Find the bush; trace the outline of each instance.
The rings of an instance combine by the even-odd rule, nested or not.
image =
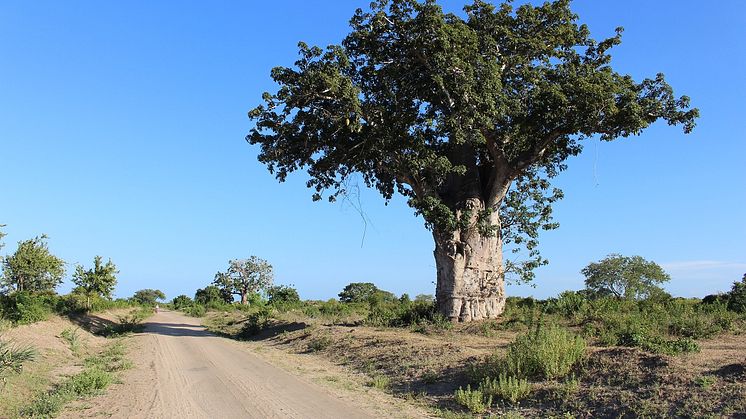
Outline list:
[[[206,308],[202,305],[198,304],[191,304],[193,305],[186,306],[181,308],[181,309],[185,314],[190,316],[193,317],[201,317],[205,316],[206,312]]]
[[[265,307],[264,307],[253,313],[249,314],[241,330],[236,337],[241,338],[248,338],[257,334],[267,327],[272,316],[271,310]]]
[[[539,327],[533,332],[519,336],[514,342],[510,344],[503,365],[504,372],[515,377],[544,377],[550,379],[565,377],[571,370],[585,356],[586,343],[582,338],[574,335],[567,330],[556,326]]]
[[[731,290],[728,294],[728,309],[740,313],[746,313],[746,275],[745,273],[743,279],[739,282],[734,283]]]
[[[454,398],[457,403],[467,408],[470,412],[478,414],[486,412],[492,404],[492,397],[491,395],[486,398],[482,391],[478,390],[472,390],[469,384],[466,390],[460,387],[454,394]]]
[[[52,313],[58,302],[58,296],[51,294],[38,294],[27,292],[17,292],[10,295],[0,296],[0,301],[2,316],[10,320],[16,324],[29,324],[40,321],[46,320]]]
[[[324,350],[332,344],[332,339],[327,336],[321,336],[314,339],[308,344],[308,350],[311,352],[316,352]]]
[[[278,285],[276,286],[272,286],[267,289],[268,303],[277,306],[291,306],[298,305],[301,301],[297,290],[291,286]]]
[[[175,310],[180,310],[183,308],[189,307],[193,305],[193,302],[191,298],[185,295],[179,295],[172,300],[172,304]]]
[[[496,378],[491,379],[487,376],[480,384],[479,389],[484,395],[493,396],[510,402],[514,404],[528,396],[531,391],[531,385],[526,379],[522,379],[502,373]]]

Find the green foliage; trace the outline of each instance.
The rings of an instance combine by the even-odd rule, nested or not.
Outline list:
[[[475,230],[484,235],[494,235],[499,224],[502,237],[527,253],[527,261],[507,266],[521,279],[531,279],[532,269],[546,263],[537,253],[538,230],[557,227],[551,220],[551,205],[562,193],[549,187],[548,180],[565,168],[565,160],[581,151],[582,140],[598,135],[606,141],[638,134],[658,119],[683,126],[686,133],[692,130],[699,111],[689,107],[689,97],[676,97],[662,74],[639,82],[612,69],[610,50],[621,42],[621,29],[611,38],[597,42],[571,9],[569,0],[523,5],[514,9],[510,1],[496,6],[482,0],[466,6],[464,16],[446,14],[435,1],[387,0],[373,2],[369,11],[359,9],[350,21],[351,31],[340,44],[323,49],[299,43],[299,58],[293,68],[275,67],[270,74],[280,88],[274,93],[263,93],[264,103],[248,112],[255,124],[246,141],[262,146],[258,157],[281,182],[293,171],[306,169],[315,201],[329,190],[329,201],[345,195],[350,177],[359,172],[367,186],[375,187],[387,201],[398,191],[425,220],[428,226],[443,233]],[[490,212],[499,207],[498,217]]]
[[[22,416],[47,418],[56,416],[62,409],[65,404],[79,398],[93,396],[99,394],[115,380],[114,372],[127,368],[131,365],[124,357],[124,348],[117,342],[100,354],[86,359],[85,363],[86,367],[83,371],[68,378],[50,391],[41,395],[28,406],[20,412]]]
[[[226,272],[220,272],[216,273],[213,284],[226,291],[241,298],[241,304],[246,305],[250,294],[254,294],[267,289],[273,283],[273,267],[265,260],[252,255],[247,259],[237,259],[229,261],[229,266]]]
[[[616,254],[612,254],[599,262],[590,264],[581,271],[586,278],[585,283],[588,289],[600,296],[613,296],[619,298],[634,299],[638,300],[650,297],[664,292],[658,285],[670,280],[670,276],[655,262],[648,261],[639,256],[627,257]]]
[[[537,327],[536,330],[519,336],[509,345],[507,354],[498,367],[503,372],[515,377],[519,377],[556,379],[566,376],[578,362],[584,358],[586,349],[586,343],[581,337],[575,336],[567,330],[556,326]]]
[[[339,294],[339,300],[346,303],[353,302],[367,302],[374,298],[380,291],[373,283],[349,283]]]
[[[245,339],[256,335],[267,327],[272,317],[272,312],[270,308],[263,307],[258,310],[248,315],[241,330],[236,337]]]
[[[111,260],[103,265],[101,256],[95,256],[93,268],[86,270],[80,265],[77,265],[72,279],[74,284],[78,286],[83,291],[87,297],[87,309],[91,310],[91,296],[102,297],[108,299],[112,299],[112,293],[117,282],[116,276],[119,272]]]
[[[502,373],[498,377],[490,379],[488,376],[479,384],[479,389],[484,395],[491,396],[507,401],[514,404],[528,396],[531,392],[531,384],[525,379],[518,378]]]
[[[492,395],[486,395],[480,390],[472,390],[469,384],[466,389],[459,387],[454,394],[454,398],[457,403],[467,408],[472,413],[479,414],[484,413],[488,410],[492,403]]]
[[[117,323],[107,325],[104,329],[98,331],[98,334],[107,337],[117,337],[135,332],[140,332],[143,328],[142,321],[144,320],[152,314],[152,310],[148,308],[139,308],[141,309],[134,310],[124,315],[118,316]]]
[[[57,305],[59,298],[53,294],[39,294],[23,291],[4,296],[0,296],[0,311],[4,317],[16,324],[29,324],[45,320],[50,316]]]
[[[61,332],[61,336],[68,344],[73,354],[78,355],[80,352],[82,346],[82,342],[81,337],[79,333],[80,328],[66,328]]]
[[[374,376],[371,380],[366,383],[368,387],[376,388],[376,389],[384,391],[389,389],[391,385],[390,378],[384,375],[379,374]]]
[[[731,290],[728,294],[728,309],[740,313],[746,313],[746,274],[744,274],[743,279],[739,282],[734,282]]]
[[[0,278],[0,286],[6,293],[27,291],[32,292],[52,292],[62,281],[65,271],[65,261],[51,254],[46,243],[47,236],[43,235],[32,239],[19,242],[15,253],[4,258],[2,262],[3,268],[3,274]]]
[[[308,347],[309,352],[316,352],[321,351],[325,349],[330,346],[333,342],[331,338],[327,336],[320,336],[313,339],[309,342]]]
[[[37,354],[36,350],[30,347],[20,347],[9,342],[8,341],[0,340],[0,380],[8,374],[12,372],[19,373],[22,371],[24,363],[32,361],[36,358]]]
[[[199,289],[196,291],[194,301],[199,304],[209,307],[221,306],[227,304],[233,303],[233,297],[230,291],[218,287],[214,285],[209,285],[203,289]]]
[[[144,289],[136,291],[131,299],[135,302],[142,305],[155,305],[158,300],[165,300],[166,298],[165,294],[161,290],[153,289]]]
[[[198,304],[191,304],[193,305],[183,306],[180,309],[186,314],[192,317],[201,317],[205,316],[206,312],[205,306]]]
[[[179,295],[173,299],[171,303],[175,309],[180,310],[183,308],[191,306],[194,304],[193,300],[189,297],[185,295]]]
[[[291,286],[278,285],[268,287],[267,290],[268,303],[275,306],[293,306],[298,305],[301,301],[297,290]]]

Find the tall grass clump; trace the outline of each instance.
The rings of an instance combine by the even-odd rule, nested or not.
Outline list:
[[[471,413],[480,414],[486,412],[492,404],[492,395],[487,396],[480,390],[472,390],[469,384],[466,389],[460,388],[455,391],[454,398],[457,403],[467,408]]]
[[[580,337],[573,335],[570,331],[556,326],[538,327],[533,331],[518,337],[509,347],[500,369],[509,375],[516,377],[536,378],[540,377],[552,379],[566,376],[578,362],[584,358],[586,349],[586,341]]]
[[[515,404],[519,401],[527,397],[531,392],[531,384],[525,379],[519,378],[503,373],[495,378],[491,378],[487,377],[483,379],[479,386],[479,390],[486,396],[492,396],[509,402]]]
[[[11,372],[17,373],[21,372],[24,364],[34,360],[37,354],[36,350],[30,347],[22,347],[16,346],[9,342],[0,340],[0,378]]]

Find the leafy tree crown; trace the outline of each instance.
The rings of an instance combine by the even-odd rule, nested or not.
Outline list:
[[[464,16],[444,12],[434,0],[376,0],[368,11],[358,9],[350,21],[351,31],[340,44],[321,48],[301,43],[295,67],[275,67],[270,74],[280,89],[263,95],[264,103],[248,112],[255,125],[247,137],[248,143],[261,145],[259,158],[281,182],[293,171],[306,169],[315,200],[320,200],[327,191],[330,202],[341,196],[357,173],[367,186],[376,188],[388,200],[398,191],[433,230],[444,231],[475,229],[485,235],[500,233],[507,244],[530,255],[526,264],[507,267],[528,280],[534,267],[545,263],[536,250],[538,231],[558,227],[551,219],[551,204],[563,195],[548,182],[564,168],[566,159],[581,152],[582,140],[595,135],[606,141],[635,135],[660,118],[691,132],[697,113],[686,96],[676,97],[662,74],[638,82],[612,69],[610,49],[621,42],[621,27],[613,37],[598,42],[570,9],[570,0],[559,0],[538,6],[525,5],[515,8],[508,2],[496,6],[480,0],[464,7]],[[474,198],[484,203],[481,209],[468,208]],[[494,223],[492,213],[499,213],[502,222]]]
[[[640,256],[629,257],[616,254],[611,254],[599,262],[591,263],[581,271],[586,278],[585,283],[587,289],[601,296],[611,296],[619,298],[638,299],[649,297],[663,292],[659,285],[670,280],[670,276],[659,265],[654,262],[646,260]]]

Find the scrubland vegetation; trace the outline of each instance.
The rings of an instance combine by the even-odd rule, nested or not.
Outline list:
[[[746,344],[737,343],[746,329],[746,314],[740,305],[746,279],[735,283],[731,292],[699,298],[675,298],[656,286],[659,282],[625,284],[637,290],[615,295],[594,281],[588,281],[585,290],[564,292],[556,297],[545,299],[509,297],[501,319],[467,323],[452,323],[438,314],[432,295],[398,297],[369,283],[353,283],[344,288],[337,299],[325,301],[302,301],[290,286],[274,287],[248,297],[249,304],[232,304],[220,299],[220,291],[199,292],[203,299],[180,296],[173,300],[174,307],[194,316],[206,316],[204,322],[213,332],[237,339],[266,342],[284,350],[325,357],[365,375],[365,385],[423,404],[444,417],[491,415],[588,417],[609,416],[684,416],[733,415],[746,413],[746,360],[718,352],[724,341],[733,351],[746,350]],[[215,298],[204,300],[206,293]]]
[[[96,256],[92,267],[88,269],[78,264],[71,277],[76,287],[68,295],[59,295],[56,291],[65,274],[66,262],[51,253],[47,245],[47,237],[43,235],[32,239],[19,242],[15,252],[2,258],[2,274],[0,278],[0,417],[55,417],[68,402],[98,394],[117,379],[117,373],[130,367],[130,363],[125,356],[126,349],[121,337],[141,328],[141,322],[152,313],[151,301],[143,301],[137,298],[115,300],[112,296],[117,280],[118,270],[111,260],[104,263],[100,256]],[[161,291],[155,297],[166,298]]]

